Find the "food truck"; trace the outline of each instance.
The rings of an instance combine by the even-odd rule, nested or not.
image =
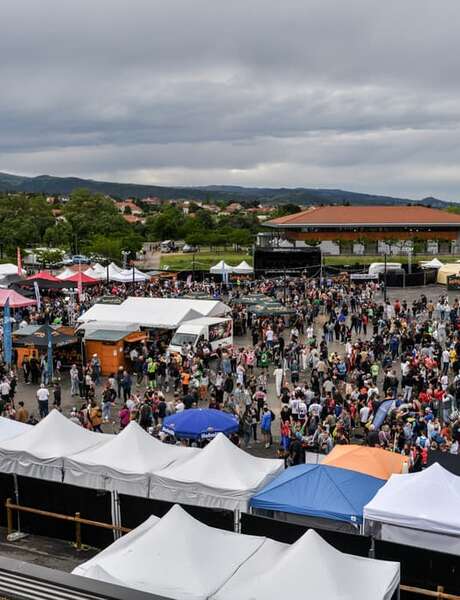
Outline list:
[[[189,343],[194,350],[200,341],[205,341],[209,342],[212,349],[214,352],[219,346],[226,347],[233,345],[233,320],[229,317],[204,317],[195,319],[182,323],[178,328],[172,338],[168,348],[171,353],[180,353],[184,343]]]

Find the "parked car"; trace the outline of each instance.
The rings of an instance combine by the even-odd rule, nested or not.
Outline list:
[[[185,244],[182,249],[183,252],[186,253],[195,253],[198,251],[198,247],[193,245]]]
[[[84,255],[74,255],[72,258],[72,263],[75,264],[90,264],[91,262],[90,258]]]

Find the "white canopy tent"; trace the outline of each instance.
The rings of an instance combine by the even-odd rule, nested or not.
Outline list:
[[[165,467],[173,463],[179,463],[187,461],[200,450],[192,448],[184,448],[162,443],[144,431],[136,422],[132,421],[119,435],[111,436],[108,442],[95,448],[91,448],[65,458],[64,463],[64,482],[70,484],[88,488],[115,491],[133,496],[148,497],[151,472]]]
[[[422,268],[432,269],[436,268],[437,269],[441,268],[444,264],[439,259],[435,258],[431,259],[433,260],[427,261],[423,261],[421,264]]]
[[[243,260],[240,264],[233,268],[233,273],[238,274],[252,274],[254,273],[254,269],[247,262]]]
[[[121,270],[117,273],[112,271],[109,275],[111,281],[126,283],[132,283],[134,278],[134,282],[142,282],[146,281],[150,279],[148,275],[146,275],[134,267],[134,269],[129,269]]]
[[[299,597],[299,580],[307,581],[308,597],[335,600],[351,599],[356,600],[389,600],[399,584],[399,564],[352,556],[342,553],[330,546],[314,530],[309,530],[292,546],[261,537],[236,534],[209,527],[197,521],[176,505],[160,520],[152,516],[147,521],[88,561],[74,569],[73,574],[128,587],[178,600],[275,600]]]
[[[280,460],[254,457],[236,447],[224,434],[219,434],[198,454],[186,463],[172,465],[156,472],[150,486],[150,498],[221,509],[247,511],[250,498],[259,490],[284,470],[284,463]]]
[[[362,600],[390,600],[399,585],[400,577],[400,563],[376,560],[354,556],[340,552],[323,540],[314,530],[310,529],[293,545],[271,542],[270,546],[259,549],[213,597],[213,600],[278,600],[282,598],[297,598],[299,594],[299,581],[306,581],[305,598],[324,598],[328,600],[341,600],[345,599]]]
[[[14,264],[10,263],[2,263],[4,264],[0,264],[0,278],[2,277],[6,277],[12,275],[17,275],[18,273],[18,266]]]
[[[75,424],[65,417],[58,410],[54,410],[38,424],[23,433],[8,440],[0,442],[0,472],[9,473],[60,482],[62,482],[63,458],[89,448],[93,448],[107,441],[111,436],[94,433]]]
[[[220,301],[170,298],[159,298],[129,297],[120,305],[95,304],[91,308],[78,318],[78,323],[87,323],[92,322],[99,323],[116,322],[148,328],[177,329],[181,323],[205,316],[223,316],[230,311],[229,307]]]
[[[11,439],[20,435],[31,429],[31,425],[26,424],[18,421],[2,417],[0,417],[0,442],[2,442]]]
[[[63,280],[74,275],[75,273],[76,272],[67,267],[62,271],[62,272],[57,275],[57,278]]]
[[[219,275],[225,274],[229,274],[233,273],[234,268],[226,263],[222,260],[215,265],[210,268],[210,273]]]
[[[106,280],[107,278],[107,268],[103,266],[98,263],[96,263],[90,267],[86,270],[83,272],[87,275],[95,279],[102,280]]]
[[[460,514],[458,508],[460,504],[460,477],[450,473],[439,464],[435,463],[420,473],[393,475],[364,508],[365,529],[380,539],[388,541],[431,549],[460,556]]]
[[[241,535],[206,526],[187,514],[183,509],[176,505],[160,520],[152,517],[139,527],[110,546],[92,559],[76,568],[73,573],[115,584],[122,585],[173,599],[208,600],[264,542],[266,538]]]

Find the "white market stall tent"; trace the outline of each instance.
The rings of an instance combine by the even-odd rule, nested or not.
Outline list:
[[[296,598],[299,594],[299,582],[306,581],[308,597],[335,600],[350,598],[354,600],[389,600],[399,584],[399,564],[357,557],[341,553],[330,546],[311,529],[292,546],[266,538],[232,533],[207,526],[196,520],[176,505],[160,520],[152,516],[144,523],[93,558],[74,569],[73,574],[104,581],[179,600],[278,600],[282,598]]]
[[[216,600],[278,600],[282,598],[299,598],[299,584],[305,582],[304,598],[335,600],[390,600],[400,584],[400,567],[399,563],[359,557],[343,553],[328,544],[313,529],[309,529],[298,541],[291,545],[270,541],[270,545],[261,547],[212,598]]]
[[[225,509],[235,511],[247,512],[251,497],[284,470],[284,461],[276,459],[257,458],[236,447],[224,434],[218,434],[206,447],[189,461],[172,465],[156,472],[150,486],[150,497],[154,499],[206,507]]]
[[[233,273],[234,269],[233,267],[224,262],[224,260],[221,260],[215,265],[210,268],[210,273],[220,275]]]
[[[113,271],[109,275],[110,280],[113,281],[123,283],[127,283],[138,282],[143,282],[147,281],[151,278],[147,275],[146,275],[136,268],[130,269],[120,270],[118,273]]]
[[[460,477],[450,473],[439,464],[435,463],[420,473],[393,475],[364,508],[365,529],[375,537],[387,541],[439,551],[460,556]]]
[[[77,319],[79,323],[98,322],[102,325],[108,322],[117,322],[121,324],[128,324],[146,328],[177,329],[181,323],[206,316],[224,316],[230,312],[230,308],[222,302],[213,300],[180,299],[176,298],[159,298],[129,297],[119,305],[95,304]]]
[[[161,469],[172,464],[186,462],[201,450],[194,448],[187,448],[165,444],[154,438],[141,428],[136,422],[132,421],[122,432],[117,435],[110,436],[108,442],[95,448],[91,448],[64,458],[64,483],[95,489],[109,491],[116,491],[120,493],[147,498],[149,493],[150,481],[153,471]]]
[[[99,263],[96,263],[90,267],[83,272],[90,277],[91,277],[98,280],[106,280],[107,278],[107,268],[103,266]]]
[[[32,426],[18,421],[3,417],[0,417],[0,443],[18,436],[30,430]]]
[[[183,509],[176,505],[160,520],[152,516],[143,524],[87,562],[75,569],[73,573],[167,597],[191,600],[206,600],[263,544],[264,538],[240,535],[204,525],[187,514]]]
[[[64,270],[57,275],[57,278],[61,280],[64,280],[71,276],[75,275],[75,271],[67,267]]]
[[[233,268],[233,273],[236,274],[247,275],[252,274],[254,273],[254,269],[247,262],[243,260],[240,264]]]
[[[63,476],[63,458],[85,449],[94,448],[110,439],[110,436],[92,432],[77,425],[65,417],[58,410],[52,410],[47,417],[23,433],[8,440],[0,442],[0,472],[26,476],[51,481],[62,482]]]
[[[429,261],[425,261],[421,262],[421,267],[424,269],[438,269],[444,266],[444,262],[443,264],[439,259],[435,258],[433,258],[433,259]]]

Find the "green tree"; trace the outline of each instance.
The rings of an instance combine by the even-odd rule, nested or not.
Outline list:
[[[182,238],[184,233],[185,218],[182,212],[174,206],[167,206],[156,216],[149,216],[146,221],[146,235],[150,241],[178,240]]]
[[[45,232],[43,237],[43,241],[49,246],[57,246],[61,247],[68,248],[71,242],[72,236],[72,229],[70,225],[67,221],[58,221],[57,223],[47,228]]]
[[[112,200],[100,194],[94,194],[85,189],[80,189],[75,191],[71,194],[71,198],[64,209],[64,215],[71,227],[73,240],[77,240],[81,244],[86,244],[96,235],[103,235],[109,237],[114,237],[118,235],[126,233],[130,230],[130,226],[119,213]]]

